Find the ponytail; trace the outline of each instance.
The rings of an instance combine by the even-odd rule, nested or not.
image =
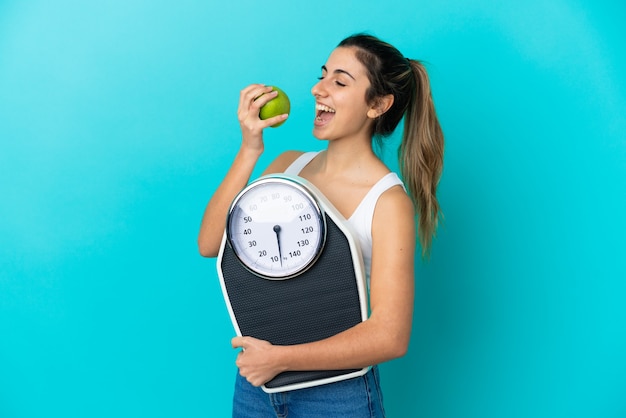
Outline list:
[[[394,102],[390,108],[374,122],[372,135],[377,140],[391,135],[404,117],[404,130],[401,144],[398,151],[400,171],[418,216],[418,233],[423,255],[428,254],[441,214],[436,192],[443,166],[443,133],[436,114],[431,93],[429,79],[425,68],[419,61],[406,59],[395,47],[373,36],[365,34],[356,34],[345,39],[337,46],[356,48],[356,58],[367,68],[370,86],[366,94],[366,101],[373,104],[379,98],[389,94],[394,95]]]
[[[442,173],[444,148],[443,133],[436,114],[430,88],[430,82],[425,68],[418,60],[409,60],[415,82],[414,91],[410,98],[405,115],[404,128],[401,144],[399,148],[399,163],[401,174],[418,213],[418,233],[423,255],[428,254],[441,215],[439,203],[436,196],[436,190]]]

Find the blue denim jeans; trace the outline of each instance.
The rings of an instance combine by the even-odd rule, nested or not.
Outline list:
[[[236,378],[233,408],[233,418],[255,417],[306,418],[330,418],[334,417],[351,418],[380,418],[385,416],[377,366],[372,368],[364,375],[346,380],[308,388],[270,394],[266,393],[259,387],[254,387],[238,373]]]

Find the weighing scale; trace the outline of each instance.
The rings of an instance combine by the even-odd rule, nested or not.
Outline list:
[[[317,341],[332,336],[368,319],[367,292],[363,262],[359,245],[345,219],[315,186],[301,177],[283,174],[275,174],[262,177],[251,183],[236,196],[230,207],[217,262],[218,274],[229,314],[237,335],[249,336],[268,341],[275,345],[291,345]],[[360,376],[366,373],[370,367],[360,369],[283,372],[261,387],[265,392],[273,393],[315,386]]]

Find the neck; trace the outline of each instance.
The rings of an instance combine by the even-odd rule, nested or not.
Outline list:
[[[329,175],[344,175],[348,174],[371,167],[372,161],[378,159],[373,150],[371,142],[363,140],[357,141],[333,140],[328,143],[327,151],[324,153],[320,162],[319,170]]]

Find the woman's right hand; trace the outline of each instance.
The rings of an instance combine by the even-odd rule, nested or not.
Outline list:
[[[242,133],[243,145],[260,153],[263,149],[263,130],[268,127],[286,119],[288,115],[280,115],[264,120],[260,119],[259,114],[261,107],[278,95],[277,91],[273,91],[271,86],[266,86],[262,84],[252,84],[243,89],[240,93],[240,99],[237,113]]]

